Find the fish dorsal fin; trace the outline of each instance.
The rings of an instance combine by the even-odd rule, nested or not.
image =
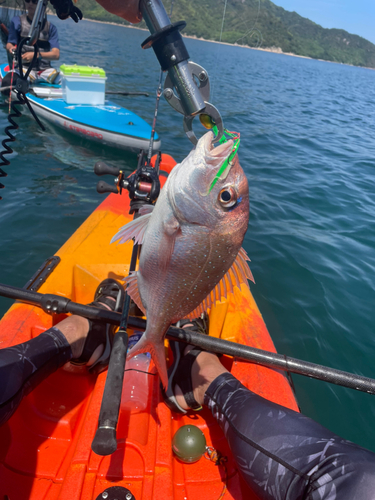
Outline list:
[[[138,287],[137,276],[137,271],[133,272],[131,272],[128,276],[124,278],[124,281],[127,285],[126,291],[127,293],[135,303],[142,311],[145,315],[145,309],[142,302],[139,291]]]
[[[140,245],[143,243],[145,233],[151,216],[151,212],[150,212],[130,222],[121,228],[112,239],[111,243],[118,241],[121,244],[126,242],[134,238],[135,242]]]
[[[250,261],[245,250],[241,248],[233,264],[221,280],[199,306],[186,316],[187,319],[194,319],[201,316],[203,313],[208,311],[216,301],[220,301],[222,298],[226,299],[229,293],[233,293],[234,286],[240,287],[242,283],[248,284],[247,281],[249,279],[255,283],[252,273],[246,261]]]

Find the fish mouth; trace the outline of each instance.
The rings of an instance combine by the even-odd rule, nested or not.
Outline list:
[[[234,143],[233,139],[230,139],[216,147],[212,144],[213,134],[210,130],[202,139],[202,146],[204,149],[204,154],[205,162],[209,169],[210,175],[206,178],[210,181],[206,187],[204,192],[200,191],[200,194],[205,197],[210,193],[216,183],[220,180],[222,181],[226,179],[233,165],[233,162],[228,160],[234,149]]]
[[[212,141],[214,136],[213,132],[209,131],[203,138],[203,146],[205,150],[205,154],[207,162],[213,164],[218,167],[226,159],[227,159],[233,149],[234,141],[231,139],[215,147]]]

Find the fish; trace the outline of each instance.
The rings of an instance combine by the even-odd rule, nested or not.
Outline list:
[[[173,168],[154,206],[145,206],[141,208],[139,217],[122,227],[111,241],[121,244],[133,239],[141,248],[138,269],[124,279],[127,285],[127,292],[147,317],[146,331],[128,354],[128,358],[144,352],[150,353],[165,390],[168,384],[168,379],[164,345],[164,337],[170,325],[183,318],[195,318],[211,308],[214,303],[233,292],[233,288],[254,279],[247,263],[249,259],[242,245],[249,221],[249,189],[247,179],[236,155],[229,161],[234,146],[233,139],[214,147],[212,143],[213,133],[209,131],[201,137],[196,146],[182,162]]]

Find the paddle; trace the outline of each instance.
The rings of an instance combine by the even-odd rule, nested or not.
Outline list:
[[[375,394],[375,380],[370,378],[335,369],[301,360],[272,352],[262,350],[247,346],[174,327],[170,327],[167,333],[168,339],[195,345],[211,352],[220,353],[234,357],[240,360],[248,361],[271,368],[281,369],[291,372],[371,394]],[[51,294],[43,294],[2,284],[0,284],[0,296],[16,299],[41,307],[47,313],[70,313],[113,324],[119,325],[121,320],[121,314],[92,307],[73,302],[66,298]],[[128,325],[134,328],[144,330],[147,322],[141,318],[129,316]]]
[[[149,93],[145,92],[135,92],[117,91],[105,91],[105,94],[108,95],[113,95],[132,96],[144,96],[149,97]]]

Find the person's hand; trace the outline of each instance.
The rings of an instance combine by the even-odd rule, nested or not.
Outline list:
[[[57,15],[60,19],[64,20],[71,16],[74,22],[78,23],[78,21],[82,19],[83,16],[81,10],[75,6],[73,4],[72,0],[50,0],[51,4],[55,9]]]
[[[134,24],[138,23],[142,20],[142,16],[139,10],[139,6],[140,0],[96,0],[99,4],[109,12],[123,18],[128,21]]]
[[[22,54],[22,60],[26,62],[31,62],[34,56],[34,52],[29,51],[31,52],[26,52]]]

